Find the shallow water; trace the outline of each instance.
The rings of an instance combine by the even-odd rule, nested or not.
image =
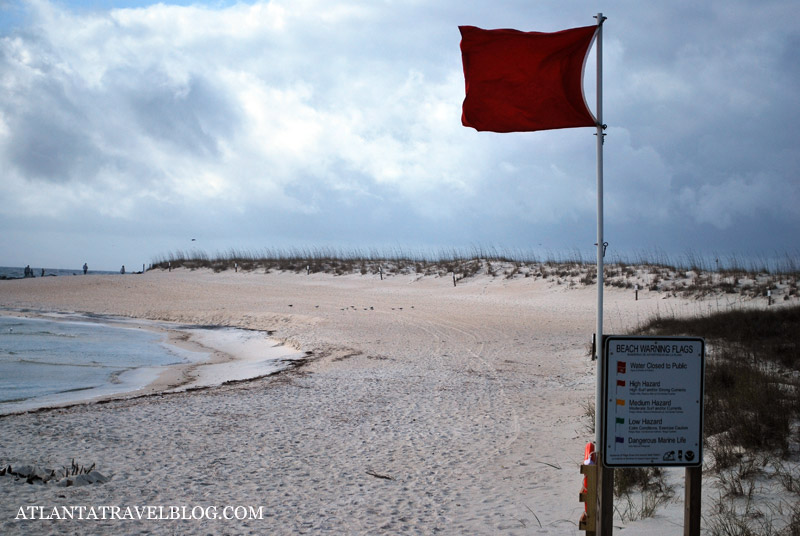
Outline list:
[[[161,385],[155,388],[172,391],[211,386],[274,374],[291,366],[291,362],[303,358],[305,353],[284,346],[271,338],[267,332],[225,327],[181,325],[75,313],[37,313],[35,318],[15,316],[16,311],[6,310],[7,316],[0,313],[0,415],[4,414],[127,394],[153,385],[162,373],[175,365],[188,364],[191,373],[178,385]],[[175,345],[169,338],[169,333],[176,333],[193,343],[194,349]]]
[[[157,367],[186,361],[186,357],[179,355],[166,344],[166,335],[134,327],[113,326],[99,322],[0,316],[0,411],[33,399],[55,399],[75,398],[80,391],[82,396],[90,397],[140,389],[155,379]]]

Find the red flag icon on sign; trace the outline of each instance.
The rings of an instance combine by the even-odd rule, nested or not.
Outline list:
[[[596,34],[597,26],[575,28],[552,33],[526,32],[509,29],[486,30],[471,26],[459,26],[462,37],[461,47],[466,89],[466,96],[462,109],[462,124],[480,131],[515,132],[597,126],[597,121],[587,107],[583,92],[583,70],[588,51]]]
[[[620,374],[625,374],[626,372],[626,362],[622,361],[618,361],[617,364],[617,373]]]

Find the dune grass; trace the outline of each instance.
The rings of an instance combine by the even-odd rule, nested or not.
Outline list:
[[[800,306],[724,311],[690,318],[656,317],[639,329],[637,335],[704,336],[707,345],[704,428],[706,459],[705,469],[719,481],[719,495],[706,520],[708,533],[716,535],[800,535],[800,390]],[[630,504],[632,490],[646,498],[653,495],[638,511],[657,502],[659,496],[666,500],[672,491],[664,485],[662,475],[649,469],[615,470],[615,492]],[[777,501],[765,500],[768,490],[782,498]]]
[[[733,310],[692,318],[655,318],[641,329],[641,334],[701,336],[706,339],[709,349],[706,365],[705,431],[708,436],[726,435],[725,447],[737,447],[753,451],[774,450],[788,456],[790,443],[800,440],[792,426],[800,420],[800,306],[766,309]]]
[[[596,261],[577,250],[560,254],[549,253],[541,257],[531,252],[477,247],[469,250],[455,249],[432,252],[400,249],[376,250],[315,248],[299,249],[267,249],[256,252],[233,250],[213,256],[199,250],[187,252],[177,251],[152,260],[150,270],[207,269],[217,272],[238,271],[255,273],[290,272],[309,275],[322,273],[337,276],[353,275],[391,277],[404,275],[446,277],[455,284],[479,276],[509,279],[530,278],[572,288],[597,285]],[[633,257],[609,256],[604,267],[604,283],[606,287],[659,294],[663,297],[687,297],[704,298],[723,295],[740,300],[799,301],[800,254],[794,256],[786,254],[769,259],[752,259],[746,263],[737,258],[706,260],[702,256],[689,253],[682,257],[672,258],[662,254],[653,253],[648,256],[644,254]]]
[[[232,270],[267,273],[277,271],[311,274],[326,273],[338,276],[355,274],[388,277],[410,274],[442,277],[450,275],[455,282],[483,275],[508,279],[525,278],[544,279],[555,284],[573,287],[597,284],[597,275],[594,257],[576,250],[558,254],[549,252],[544,255],[518,250],[506,250],[488,247],[432,251],[359,249],[307,248],[269,249],[253,252],[234,249],[213,255],[199,250],[174,252],[154,258],[150,269],[210,269],[216,272]],[[668,296],[707,296],[717,294],[738,294],[744,299],[770,296],[773,300],[799,299],[800,254],[785,254],[767,258],[751,258],[746,262],[734,256],[723,259],[715,256],[711,259],[694,253],[672,258],[654,251],[630,257],[610,255],[604,266],[605,286],[662,293]]]

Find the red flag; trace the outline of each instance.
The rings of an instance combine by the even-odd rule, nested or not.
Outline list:
[[[461,47],[466,86],[466,97],[463,104],[462,124],[480,131],[517,132],[591,126],[598,124],[585,103],[582,84],[583,68],[588,51],[597,30],[597,26],[569,29],[554,33],[524,32],[509,29],[485,30],[470,26],[459,26],[462,36]]]

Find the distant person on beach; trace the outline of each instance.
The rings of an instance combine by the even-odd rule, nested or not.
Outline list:
[[[26,266],[24,269],[24,276],[25,278],[34,277],[33,271],[30,265],[26,265]]]
[[[43,267],[41,270],[41,277],[44,277],[45,275],[45,270]]]
[[[120,271],[121,274],[125,274],[125,267],[123,264]]]
[[[83,271],[84,275],[86,275],[88,271],[88,264],[86,263],[84,263],[83,267]]]

